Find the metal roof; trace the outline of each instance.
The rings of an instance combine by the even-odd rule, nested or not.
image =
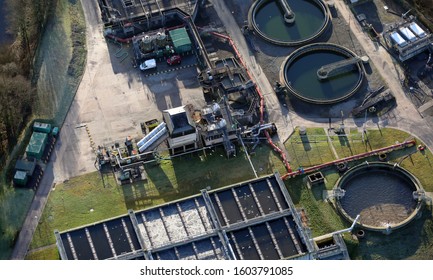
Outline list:
[[[399,30],[402,35],[408,40],[412,42],[416,40],[417,38],[409,28],[405,27],[401,27]]]
[[[185,27],[181,28],[175,29],[174,30],[170,30],[169,33],[171,39],[173,43],[173,45],[175,49],[183,46],[191,46],[191,41]]]
[[[427,35],[426,33],[417,23],[413,22],[409,25],[409,27],[418,37],[422,38],[426,36]]]
[[[15,165],[15,170],[23,171],[26,172],[27,175],[31,176],[33,173],[35,169],[36,165],[36,161],[21,160],[17,160],[16,164]]]
[[[23,171],[19,171],[19,170],[15,172],[14,179],[17,180],[23,180],[27,177],[27,173]]]
[[[395,32],[392,32],[390,36],[391,38],[394,42],[395,43],[399,46],[402,47],[406,46],[408,44],[406,40],[403,39],[399,33]]]

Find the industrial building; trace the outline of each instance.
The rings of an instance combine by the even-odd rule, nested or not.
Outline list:
[[[204,1],[178,0],[171,0],[161,1],[153,0],[149,1],[139,0],[98,0],[104,26],[104,36],[108,39],[121,44],[133,42],[134,52],[134,64],[139,65],[147,59],[151,59],[167,57],[175,53],[180,54],[195,54],[199,67],[209,67],[209,62],[196,26],[194,24],[194,20],[198,12],[200,6],[204,4]],[[122,61],[128,57],[128,53],[121,51],[115,55]]]
[[[414,17],[410,16],[407,20],[391,25],[388,29],[384,34],[385,39],[388,44],[395,52],[401,62],[403,62],[427,50],[432,50],[432,42],[433,44],[431,33],[429,33],[427,28],[422,27],[416,22]]]
[[[148,209],[136,212],[129,210],[127,215],[63,232],[55,232],[58,249],[62,260],[73,259],[81,260],[98,259],[119,259],[176,260],[200,259],[214,260],[219,259],[244,260],[307,259],[323,259],[348,258],[346,247],[339,236],[328,236],[326,242],[316,243],[311,237],[304,212],[295,208],[288,192],[278,173],[271,175],[215,190],[202,189],[201,194]]]
[[[185,27],[177,27],[173,29],[162,28],[137,35],[132,38],[133,47],[135,59],[138,62],[151,58],[159,59],[159,58],[172,56],[173,54],[184,55],[192,54],[193,44]]]
[[[194,19],[198,11],[198,1],[194,0],[167,0],[163,1],[153,0],[98,0],[103,22],[106,28],[111,28],[114,33],[122,37],[129,37],[139,33],[157,29],[166,26],[168,26],[172,23],[178,23],[180,17],[187,15]]]
[[[170,150],[172,154],[183,152],[197,148],[198,146],[197,132],[190,113],[185,110],[186,106],[165,110],[163,112],[163,117],[164,121],[167,125],[169,136],[168,141],[168,145]]]

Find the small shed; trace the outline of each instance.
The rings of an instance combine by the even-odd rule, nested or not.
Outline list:
[[[176,53],[181,54],[192,50],[192,44],[188,34],[185,27],[176,29],[169,31],[169,35],[173,43],[173,46]]]
[[[38,132],[33,132],[33,133],[30,140],[28,145],[26,148],[26,156],[30,158],[41,159],[42,156],[47,142],[48,136],[46,133]]]
[[[39,122],[35,122],[33,126],[33,131],[36,132],[40,132],[49,134],[51,131],[51,124],[43,123]]]

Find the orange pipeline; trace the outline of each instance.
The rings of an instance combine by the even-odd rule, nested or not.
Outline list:
[[[402,143],[396,144],[382,148],[377,149],[372,151],[359,154],[340,159],[329,162],[322,164],[306,168],[302,171],[300,171],[290,172],[282,176],[282,179],[286,179],[290,177],[294,177],[298,175],[307,173],[319,170],[319,169],[342,163],[353,160],[357,160],[366,157],[383,152],[396,149],[396,148],[400,148],[415,144],[417,142],[414,140],[410,140]]]

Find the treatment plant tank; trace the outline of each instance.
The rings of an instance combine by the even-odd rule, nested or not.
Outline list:
[[[330,21],[329,16],[329,12],[326,5],[320,0],[259,0],[254,2],[250,8],[248,17],[249,27],[255,31],[262,38],[274,44],[288,46],[292,46],[305,44],[319,37],[326,29]]]
[[[388,234],[393,230],[402,227],[411,221],[418,213],[422,205],[422,200],[418,198],[415,194],[423,191],[419,182],[411,173],[395,164],[379,162],[367,162],[350,169],[338,180],[334,189],[335,193],[340,195],[336,196],[337,207],[341,214],[352,223],[358,214],[360,215],[359,224],[365,229],[380,231]]]
[[[300,99],[310,103],[321,104],[330,104],[338,102],[348,98],[358,91],[362,84],[364,75],[362,59],[357,57],[355,53],[344,47],[327,43],[316,43],[307,45],[296,50],[287,57],[281,69],[280,78],[285,84],[289,92]],[[345,68],[346,69],[324,79],[320,77],[320,71],[323,67],[335,65],[339,63],[347,63],[339,68]]]
[[[152,42],[152,37],[151,37],[148,35],[147,35],[141,39],[139,43],[140,51],[143,53],[147,53],[153,51],[154,48]]]
[[[165,33],[163,32],[158,32],[156,36],[156,43],[158,46],[159,47],[165,47],[163,46],[167,45],[167,37]]]

